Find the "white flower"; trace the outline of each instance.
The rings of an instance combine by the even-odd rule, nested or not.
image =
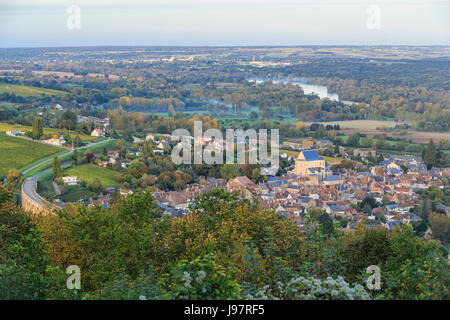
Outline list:
[[[199,283],[203,282],[203,281],[206,277],[206,273],[203,271],[199,271],[197,276],[195,280]]]
[[[182,279],[184,281],[189,281],[189,283],[192,279],[189,273],[185,271],[183,274]]]

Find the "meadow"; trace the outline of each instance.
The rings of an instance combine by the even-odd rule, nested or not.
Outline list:
[[[6,83],[0,83],[0,94],[5,93],[13,94],[17,96],[21,96],[25,97],[34,96],[48,95],[55,96],[62,96],[66,94],[66,92],[58,90],[49,89],[29,86],[12,84]]]
[[[113,140],[108,140],[104,142],[91,147],[83,147],[78,149],[80,156],[88,149],[95,154],[103,153],[103,148],[106,147],[107,151],[114,150],[116,149],[117,139],[111,139]],[[25,173],[25,178],[28,178],[47,170],[52,167],[52,162],[49,162],[31,170],[26,174]],[[62,165],[67,165],[67,162],[71,162],[72,152],[71,152],[59,158]],[[58,155],[62,153],[68,153],[65,149],[60,153]],[[32,165],[28,165],[21,169],[26,169]]]
[[[335,125],[339,124],[342,130],[343,129],[353,129],[374,130],[378,128],[379,127],[386,127],[388,128],[393,127],[398,124],[403,123],[401,122],[391,121],[385,120],[387,121],[373,120],[347,120],[345,121],[337,121],[321,122],[319,123],[325,125],[323,126],[330,125]],[[308,124],[314,123],[312,122],[304,122]]]
[[[42,159],[50,155],[55,154],[62,150],[58,147],[49,145],[13,137],[11,137],[1,134],[0,137],[0,175],[6,175],[10,169],[15,168],[19,169],[28,164],[37,160]]]
[[[77,176],[78,180],[85,181],[89,184],[93,182],[95,178],[99,178],[104,188],[105,187],[117,187],[118,183],[114,179],[116,172],[110,169],[104,168],[94,164],[84,164],[79,166],[73,167],[64,171],[63,170],[63,175],[68,176]]]
[[[44,134],[48,134],[69,133],[69,135],[73,138],[77,136],[75,135],[79,135],[80,139],[83,141],[88,141],[90,142],[99,138],[95,137],[94,137],[90,135],[82,134],[78,134],[74,131],[64,129],[52,128],[43,128]],[[30,126],[26,126],[18,124],[14,124],[2,123],[0,121],[0,132],[10,131],[14,130],[31,131],[32,127]]]

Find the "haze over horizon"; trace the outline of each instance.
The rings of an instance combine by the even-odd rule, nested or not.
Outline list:
[[[391,1],[341,0],[319,0],[315,1],[301,0],[217,0],[213,1],[199,0],[186,1],[178,0],[154,1],[132,0],[127,2],[115,0],[106,1],[96,0],[4,0],[0,5],[0,47],[117,46],[291,46],[316,45],[450,45],[450,0],[395,0]],[[67,10],[71,5],[80,10],[80,28],[68,28],[68,21],[76,12]]]

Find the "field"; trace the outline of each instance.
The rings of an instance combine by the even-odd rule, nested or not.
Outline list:
[[[348,121],[320,122],[324,125],[330,124],[332,125],[339,124],[341,128],[340,132],[348,136],[354,133],[358,133],[365,134],[371,137],[375,135],[384,133],[387,135],[409,141],[410,140],[415,143],[428,143],[431,138],[437,144],[441,139],[446,139],[450,141],[450,133],[426,132],[417,131],[409,129],[406,134],[402,135],[397,132],[384,132],[376,128],[383,127],[390,128],[403,122],[370,120],[350,120]]]
[[[2,132],[14,130],[31,131],[33,127],[29,126],[26,126],[18,124],[14,124],[2,123],[0,121],[0,132]],[[76,137],[77,133],[73,131],[63,129],[51,128],[44,128],[44,134],[56,134],[61,132],[62,133],[68,132],[69,133],[71,137]],[[90,135],[83,134],[79,134],[81,140],[84,141],[92,141],[96,139],[98,138]]]
[[[96,145],[92,147],[85,147],[79,148],[80,155],[87,149],[91,150],[94,154],[102,152],[104,147],[106,146],[107,151],[116,149],[117,139],[112,139]],[[32,170],[25,174],[25,178],[33,176],[49,169],[52,167],[52,162],[48,162]],[[63,166],[70,164],[71,160],[71,153],[60,157],[60,161]],[[62,153],[66,153],[67,151],[63,149]],[[25,169],[31,165],[29,165],[21,169]]]
[[[96,195],[95,193],[87,190],[77,190],[79,191],[72,192],[62,195],[59,197],[62,201],[67,202],[75,202],[81,199],[88,199]]]
[[[6,175],[9,169],[16,168],[18,169],[32,162],[46,157],[52,154],[58,153],[61,149],[55,146],[48,145],[22,139],[7,136],[2,134],[0,137],[0,175]]]
[[[105,187],[117,187],[118,185],[114,178],[116,172],[112,170],[100,167],[94,164],[82,164],[84,165],[76,166],[64,171],[63,174],[66,176],[77,176],[78,180],[85,181],[88,183],[92,183],[95,178],[99,178],[104,188]]]
[[[14,94],[17,96],[24,96],[22,97],[35,96],[48,95],[57,96],[61,96],[66,94],[66,92],[58,90],[49,89],[29,86],[19,85],[4,83],[0,83],[0,94],[5,93]]]
[[[401,123],[402,122],[397,123],[396,121],[389,121],[369,120],[350,120],[346,121],[339,121],[321,122],[319,122],[325,126],[329,124],[332,125],[340,124],[338,125],[343,129],[353,129],[372,130],[376,130],[378,126],[379,127],[383,127],[384,126],[388,128],[393,127],[397,124]],[[310,123],[308,122],[308,124],[312,124]]]
[[[15,105],[15,103],[0,101],[0,108],[9,109],[13,108]]]

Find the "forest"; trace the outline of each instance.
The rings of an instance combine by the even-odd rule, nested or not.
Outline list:
[[[438,242],[419,239],[411,227],[406,225],[395,230],[366,228],[361,222],[354,233],[345,234],[328,215],[318,210],[311,210],[308,216],[309,222],[303,229],[284,217],[221,189],[213,189],[205,194],[192,205],[192,214],[175,220],[162,215],[155,204],[153,195],[149,191],[138,192],[125,198],[118,198],[111,208],[71,205],[54,215],[30,216],[12,203],[12,192],[0,185],[0,248],[4,254],[0,258],[0,299],[257,299],[309,300],[332,299],[449,299],[449,280],[447,260]],[[75,264],[81,269],[81,290],[71,290],[66,287],[66,268]],[[369,274],[366,267],[376,264],[381,270],[381,290],[369,290],[366,285]]]
[[[173,48],[163,52],[155,48],[147,48],[137,60],[130,62],[132,52],[121,55],[97,54],[94,48],[88,51],[89,60],[79,51],[70,52],[76,60],[56,59],[50,64],[38,55],[34,57],[34,63],[26,62],[26,53],[23,61],[10,59],[7,53],[0,62],[0,69],[16,69],[20,64],[21,72],[4,73],[0,82],[4,85],[28,86],[33,93],[43,89],[57,90],[58,94],[45,93],[26,96],[19,91],[0,91],[0,101],[16,104],[13,108],[0,107],[0,120],[22,119],[22,114],[48,104],[59,103],[65,107],[83,110],[121,108],[128,111],[139,111],[147,113],[165,112],[172,115],[177,112],[202,113],[225,117],[239,116],[246,117],[253,111],[258,118],[272,120],[283,117],[306,121],[369,119],[385,120],[390,119],[411,123],[416,130],[445,132],[449,130],[450,116],[449,72],[450,66],[448,58],[422,59],[402,59],[398,57],[372,59],[353,56],[344,57],[335,55],[315,57],[298,55],[286,59],[291,65],[283,67],[270,65],[260,67],[244,62],[252,57],[251,51],[233,55],[213,54],[220,49],[197,49],[206,52],[204,56],[191,59],[192,50],[185,48],[181,53]],[[338,93],[340,101],[321,99],[316,95],[304,94],[300,87],[287,84],[274,84],[271,80],[300,78],[311,83],[326,86],[329,92]],[[268,79],[265,83],[257,85],[248,81],[255,78]],[[171,51],[187,58],[171,59]],[[73,72],[74,76],[60,76],[57,72]],[[115,63],[104,63],[105,58],[111,59]],[[352,101],[348,105],[342,101]],[[263,61],[271,59],[264,56]]]

